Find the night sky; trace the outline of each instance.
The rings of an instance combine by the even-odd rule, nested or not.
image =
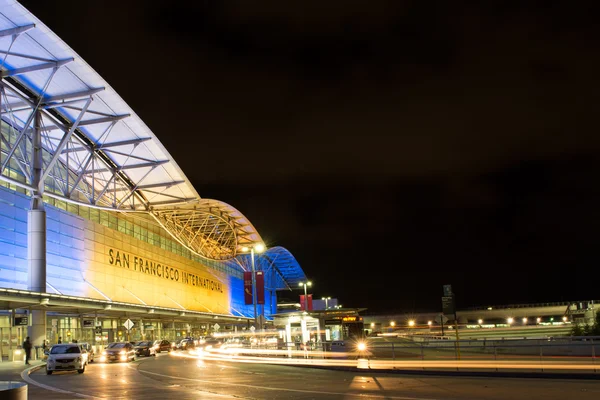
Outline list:
[[[268,245],[289,248],[313,282],[315,296],[336,296],[344,306],[368,307],[371,312],[441,310],[442,285],[452,283],[459,307],[515,303],[599,299],[600,181],[598,114],[600,102],[599,2],[530,1],[526,2],[416,1],[146,1],[24,0],[20,1],[86,60],[134,109],[174,157],[202,197],[223,200],[249,217]]]

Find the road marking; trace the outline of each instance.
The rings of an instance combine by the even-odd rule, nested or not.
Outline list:
[[[301,389],[279,388],[236,383],[231,383],[227,382],[206,380],[191,378],[187,378],[163,374],[137,369],[138,372],[142,374],[147,374],[182,380],[228,386],[246,387],[246,388],[276,391],[282,391],[299,393],[339,396],[347,396],[367,398],[380,398],[387,399],[410,400],[438,400],[440,399],[418,397],[396,396],[384,395],[386,394],[360,393],[334,392]],[[133,369],[132,367],[128,366],[128,367]]]
[[[24,381],[28,383],[42,388],[51,391],[78,397],[101,400],[102,398],[97,397],[83,394],[71,391],[61,389],[47,385],[43,384],[32,379],[29,375],[34,372],[44,367],[43,365],[36,365],[38,366],[33,366],[25,370],[21,373],[21,377]]]

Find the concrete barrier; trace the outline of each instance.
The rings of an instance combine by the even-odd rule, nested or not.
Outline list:
[[[0,381],[0,398],[4,400],[27,400],[28,396],[28,387],[26,383],[17,381]]]

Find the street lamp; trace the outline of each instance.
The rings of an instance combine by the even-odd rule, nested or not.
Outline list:
[[[332,297],[322,297],[322,300],[326,301],[325,302],[325,310],[329,309],[328,308],[328,300],[332,299],[330,298]]]
[[[511,317],[510,316],[507,320],[507,322],[510,326],[514,321],[515,320]]]
[[[301,282],[299,283],[299,287],[304,287],[304,291],[305,295],[304,300],[304,309],[306,313],[308,310],[308,306],[307,287],[312,287],[312,282],[308,281],[304,282]]]
[[[260,329],[262,329],[262,325],[259,320],[258,322],[257,307],[256,278],[255,275],[255,253],[259,254],[265,250],[265,246],[260,243],[250,247],[242,246],[242,252],[246,253],[250,252],[251,256],[252,283],[252,296],[254,311],[254,315],[255,325]]]
[[[414,320],[410,320],[409,319],[408,324],[410,327],[414,327],[415,323],[415,322]]]
[[[391,321],[390,324],[391,327],[394,327],[395,326],[395,322],[393,321]]]

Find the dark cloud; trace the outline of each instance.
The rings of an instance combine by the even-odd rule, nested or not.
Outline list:
[[[222,199],[243,211],[270,244],[288,247],[315,281],[316,294],[339,296],[343,304],[383,309],[437,308],[442,283],[453,283],[463,306],[480,303],[579,299],[594,296],[593,279],[577,279],[579,272],[597,279],[595,245],[600,218],[597,208],[600,139],[596,132],[599,54],[598,2],[427,2],[423,1],[265,2],[152,1],[44,2],[26,0],[22,3],[64,39],[110,83],[154,131],[204,197]]]

